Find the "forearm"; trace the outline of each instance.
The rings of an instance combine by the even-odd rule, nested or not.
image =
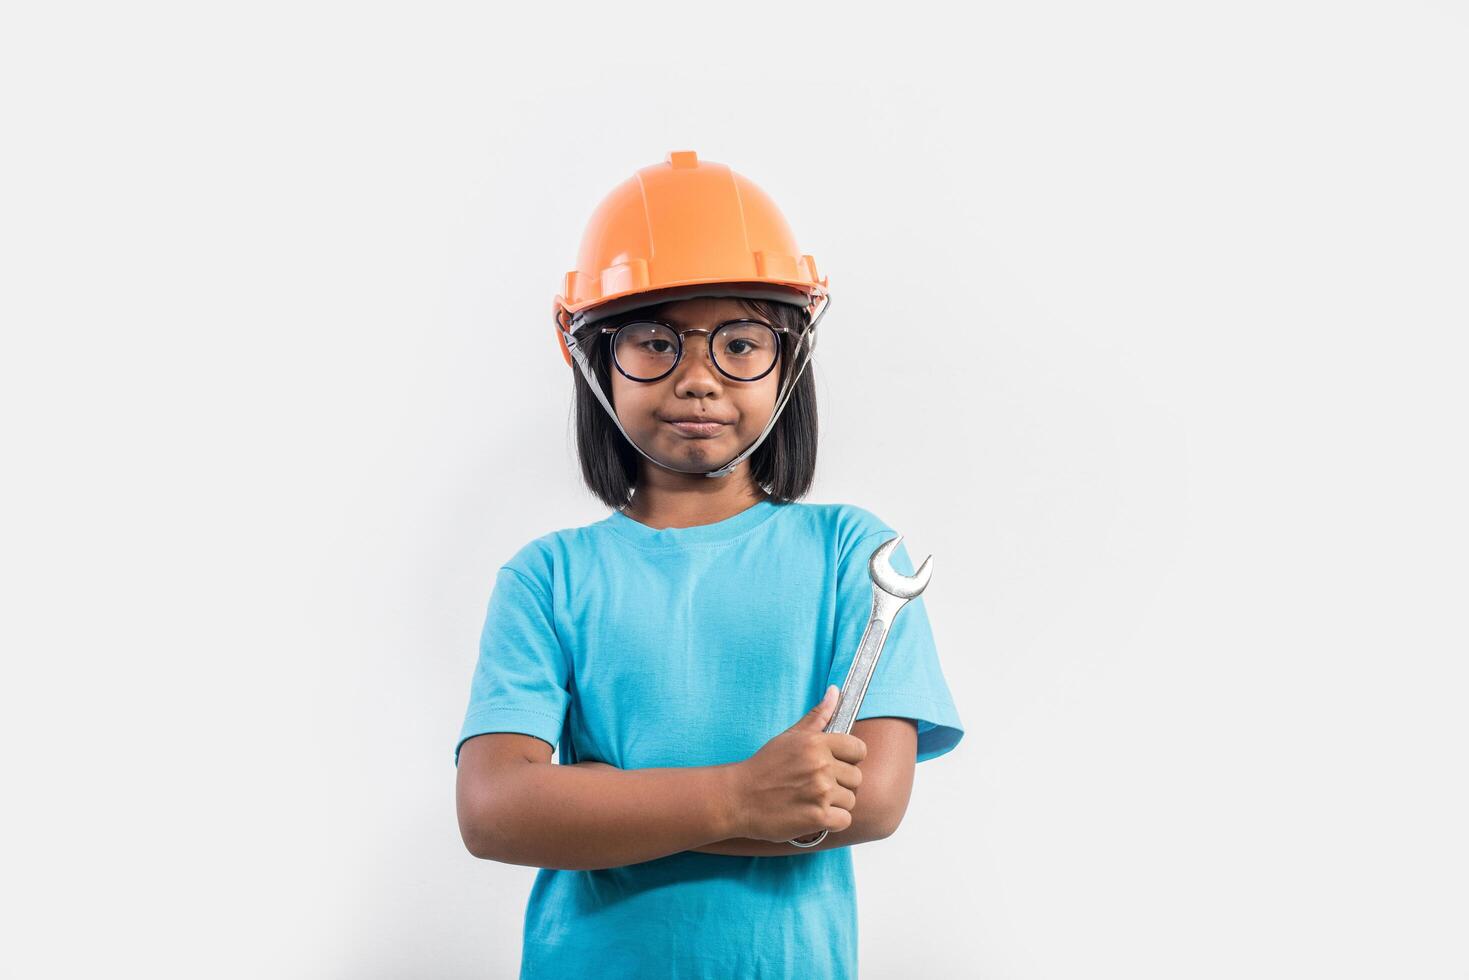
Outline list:
[[[786,841],[775,842],[757,839],[738,837],[725,839],[689,849],[697,852],[738,856],[781,857],[805,854],[884,839],[889,836],[887,816],[874,807],[864,809],[860,804],[852,813],[852,822],[845,831],[832,831],[818,844],[812,847],[798,847]]]
[[[810,853],[884,839],[892,834],[890,828],[895,823],[880,803],[854,808],[852,822],[845,831],[831,832],[817,845],[810,847],[798,847],[786,841],[777,842],[745,837],[730,837],[687,849],[705,853],[739,856],[777,857]],[[602,762],[588,761],[574,764],[577,768],[593,768],[612,771],[623,771]],[[856,795],[861,799],[860,789]]]
[[[591,870],[634,864],[697,848],[728,838],[734,830],[727,766],[621,770],[605,765],[559,765],[528,763],[505,771],[493,798],[481,807],[481,856],[504,863],[554,869]]]

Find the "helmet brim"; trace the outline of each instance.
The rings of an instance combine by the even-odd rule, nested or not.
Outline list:
[[[705,297],[710,298],[743,298],[768,300],[804,308],[810,307],[816,293],[822,291],[767,282],[720,282],[716,281],[681,284],[622,295],[571,314],[571,329],[576,330],[601,320],[630,310],[677,300]]]

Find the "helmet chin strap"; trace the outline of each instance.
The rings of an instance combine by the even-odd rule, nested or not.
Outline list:
[[[792,353],[800,356],[804,345],[805,350],[797,371],[790,375],[778,396],[773,413],[758,438],[748,447],[721,467],[707,472],[680,470],[654,458],[642,450],[627,432],[595,376],[595,372],[580,346],[558,317],[557,323],[567,347],[592,391],[619,431],[639,454],[656,465],[674,472],[713,478],[726,476],[761,445],[773,427],[793,392],[797,381],[814,355],[816,340],[816,327],[829,307],[831,298],[827,295],[823,297],[821,309],[804,330]]]

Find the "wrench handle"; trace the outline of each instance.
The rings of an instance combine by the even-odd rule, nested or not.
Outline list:
[[[852,664],[843,685],[837,707],[832,718],[825,728],[827,733],[850,733],[869,684],[889,631],[889,622],[874,616],[867,625]]]
[[[836,710],[823,731],[829,733],[850,733],[889,632],[891,622],[909,599],[891,596],[874,585],[871,615],[843,685]],[[825,838],[827,831],[823,830],[816,835],[788,840],[792,845],[805,848],[813,847]]]

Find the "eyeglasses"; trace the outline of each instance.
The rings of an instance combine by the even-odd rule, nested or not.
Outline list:
[[[611,346],[614,363],[620,373],[636,382],[657,382],[672,372],[682,360],[685,348],[683,334],[702,333],[706,335],[711,360],[720,373],[734,381],[749,382],[763,378],[778,362],[781,343],[780,334],[789,333],[790,327],[772,325],[759,320],[739,319],[724,322],[713,330],[691,328],[680,332],[666,322],[640,318],[615,327],[603,327],[600,333],[612,335]]]

